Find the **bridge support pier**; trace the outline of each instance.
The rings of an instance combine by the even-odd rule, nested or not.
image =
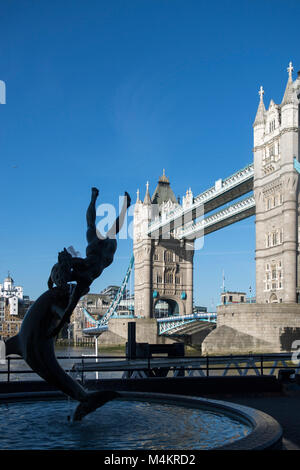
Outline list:
[[[300,339],[300,304],[288,303],[274,304],[267,304],[230,304],[217,307],[217,328],[208,335],[204,340],[202,344],[202,354],[245,354],[289,352],[293,350],[293,341]]]

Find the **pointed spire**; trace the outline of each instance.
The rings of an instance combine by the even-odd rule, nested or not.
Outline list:
[[[287,70],[289,74],[289,80],[292,81],[292,73],[294,69],[292,65],[292,62],[289,62],[289,68],[288,66]]]
[[[287,70],[289,77],[288,75],[288,80],[283,98],[281,105],[283,106],[284,105],[289,104],[294,102],[294,97],[295,99],[294,92],[293,82],[292,75],[293,69],[292,62],[290,62],[288,67]]]
[[[138,188],[136,193],[137,195],[136,203],[139,203],[140,201],[139,195],[140,195],[139,189]]]
[[[159,178],[159,182],[168,183],[169,183],[169,179],[166,177],[165,173],[165,169],[163,169],[163,175]]]
[[[144,200],[144,204],[148,204],[147,205],[151,204],[151,200],[149,192],[149,183],[147,180],[146,187],[146,192]]]
[[[260,96],[260,100],[256,115],[255,120],[253,126],[266,123],[265,122],[265,115],[266,111],[263,99],[264,91],[263,87],[261,86],[259,91],[258,93]]]

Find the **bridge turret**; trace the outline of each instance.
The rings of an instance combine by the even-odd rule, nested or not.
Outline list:
[[[262,142],[265,129],[266,115],[266,111],[263,99],[264,91],[263,87],[261,86],[259,91],[260,99],[256,115],[255,120],[253,124],[254,134],[254,146],[260,145]]]
[[[146,229],[152,218],[156,216],[167,217],[169,213],[177,209],[179,204],[170,186],[169,180],[164,171],[150,200],[149,185],[147,184],[146,194],[143,202],[138,199],[134,215],[134,231],[135,283],[135,314],[143,317],[150,318],[155,316],[155,309],[159,309],[158,304],[164,302],[168,304],[169,313],[191,314],[193,305],[193,260],[194,248],[193,241],[180,241],[167,234],[148,236]],[[188,190],[188,197],[192,202],[193,196],[191,190]]]
[[[190,207],[193,203],[194,199],[193,198],[193,194],[191,188],[190,188],[186,191],[186,195],[182,197],[182,207],[185,208]]]
[[[293,83],[292,74],[293,69],[291,61],[288,68],[288,80],[282,102],[279,106],[271,99],[268,111],[265,111],[262,96],[264,91],[260,88],[260,102],[254,125],[254,192],[256,207],[256,299],[257,303],[280,302],[286,302],[293,303],[297,301],[297,292],[300,292],[300,274],[300,263],[298,247],[297,218],[299,193],[298,184],[298,176],[294,168],[294,156],[299,160],[298,136],[299,132],[299,114],[297,92],[298,82]]]
[[[281,105],[281,125],[282,129],[293,127],[298,127],[298,100],[296,91],[297,83],[297,79],[294,84],[292,77],[293,67],[291,61],[287,70],[289,75],[285,91]]]

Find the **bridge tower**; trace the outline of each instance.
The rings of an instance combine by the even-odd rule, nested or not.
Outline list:
[[[296,303],[299,297],[300,287],[299,231],[299,186],[298,175],[294,167],[294,158],[299,162],[299,107],[300,75],[294,82],[292,76],[293,68],[290,62],[288,69],[288,79],[284,95],[280,106],[271,100],[268,109],[265,108],[263,97],[264,91],[261,86],[259,93],[260,99],[256,116],[253,126],[254,132],[254,194],[256,206],[256,303]]]
[[[155,306],[158,301],[166,301],[169,307],[169,315],[178,314],[183,315],[192,313],[193,305],[193,262],[194,248],[193,241],[180,241],[173,238],[169,233],[164,237],[153,238],[145,233],[150,221],[157,216],[161,216],[180,206],[170,186],[169,180],[163,171],[151,199],[149,191],[149,183],[147,183],[145,198],[141,202],[138,191],[134,214],[134,240],[133,247],[135,262],[134,280],[135,286],[135,314],[147,318],[153,318],[155,314]],[[191,190],[188,190],[182,204],[192,203],[193,197]]]

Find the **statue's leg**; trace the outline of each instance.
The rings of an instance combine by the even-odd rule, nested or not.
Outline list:
[[[123,225],[125,219],[126,213],[127,210],[131,203],[131,199],[128,193],[126,191],[122,207],[120,214],[116,219],[114,223],[110,229],[107,234],[107,238],[115,238],[116,236],[119,232]]]
[[[97,188],[92,188],[91,200],[86,213],[87,229],[87,239],[88,243],[90,243],[97,237],[96,228],[96,202],[99,192]]]

